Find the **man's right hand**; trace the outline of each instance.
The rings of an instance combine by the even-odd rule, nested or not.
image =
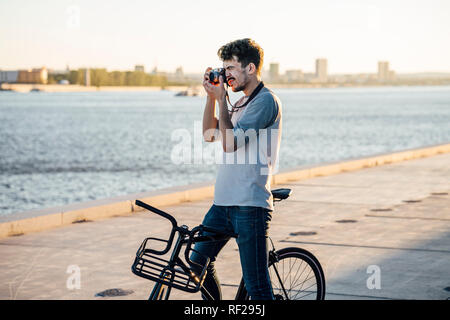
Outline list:
[[[208,67],[204,73],[203,86],[209,98],[215,99],[214,98],[213,93],[211,90],[210,86],[207,85],[211,84],[209,82],[209,74],[212,69],[211,67]]]
[[[218,120],[215,115],[215,99],[214,92],[212,89],[212,85],[209,81],[209,74],[212,69],[211,67],[208,67],[205,72],[203,80],[203,86],[207,94],[206,104],[204,109],[203,120],[203,137],[206,142],[210,142],[215,141],[216,137],[215,136],[218,126]]]

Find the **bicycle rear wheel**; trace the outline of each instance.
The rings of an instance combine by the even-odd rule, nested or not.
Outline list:
[[[300,248],[291,247],[282,249],[277,251],[278,257],[278,261],[273,261],[269,266],[269,271],[274,295],[277,300],[323,300],[325,296],[325,279],[323,271],[319,262],[312,253]]]
[[[323,271],[319,262],[312,253],[300,248],[290,247],[278,250],[275,255],[279,259],[270,258],[269,265],[269,272],[274,296],[276,300],[324,300],[325,294],[325,279]],[[244,285],[244,287],[239,295],[246,300],[250,299],[248,295]]]

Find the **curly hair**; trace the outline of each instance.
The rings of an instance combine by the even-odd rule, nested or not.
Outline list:
[[[256,67],[257,74],[260,75],[263,63],[264,53],[263,49],[253,40],[249,38],[237,40],[228,43],[224,45],[219,49],[217,54],[222,61],[232,60],[234,55],[241,64],[245,68],[249,63],[253,63]]]

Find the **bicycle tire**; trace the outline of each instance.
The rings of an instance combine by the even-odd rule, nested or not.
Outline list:
[[[324,300],[325,296],[325,277],[321,265],[315,256],[308,251],[300,248],[293,247],[289,247],[275,251],[278,256],[278,261],[269,260],[269,272],[271,279],[274,296],[276,300],[300,300],[310,298],[313,300]],[[249,300],[249,296],[244,285],[241,289],[240,296],[245,300]],[[310,282],[303,288],[306,282],[314,278],[312,286]],[[302,281],[298,279],[306,274],[306,280]],[[295,272],[293,278],[291,273]],[[282,281],[278,281],[281,277]],[[295,284],[295,288],[291,287]],[[287,275],[285,271],[288,271]]]

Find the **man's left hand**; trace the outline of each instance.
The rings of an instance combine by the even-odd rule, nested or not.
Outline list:
[[[224,86],[223,78],[221,75],[219,78],[219,83],[216,85],[209,82],[206,82],[204,85],[205,89],[209,95],[218,101],[222,101],[225,100],[226,94],[226,90]]]

